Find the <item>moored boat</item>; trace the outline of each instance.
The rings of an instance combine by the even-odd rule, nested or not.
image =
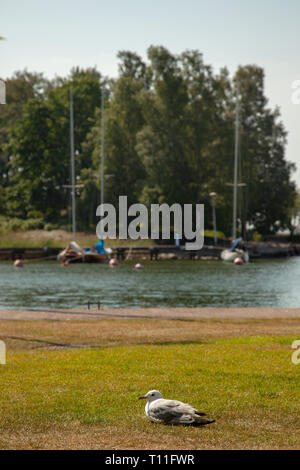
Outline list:
[[[233,193],[233,240],[232,247],[228,249],[222,251],[220,256],[222,260],[235,263],[236,265],[241,264],[247,263],[249,260],[249,256],[248,252],[243,249],[238,247],[240,239],[236,239],[237,233],[237,195],[238,187],[247,186],[243,183],[238,183],[238,171],[239,143],[239,132],[240,128],[239,117],[240,112],[239,93],[239,86],[237,92],[236,108],[235,131],[235,144],[234,167],[234,172]],[[228,183],[230,186],[232,185]]]
[[[229,262],[234,262],[237,258],[241,258],[242,259],[244,263],[248,263],[249,259],[249,255],[248,252],[238,247],[239,241],[240,240],[234,240],[234,241],[231,248],[222,251],[220,256],[222,260]]]
[[[81,247],[77,242],[73,241],[69,243],[69,244],[58,256],[59,261],[63,264],[76,263],[99,263],[108,262],[110,258],[110,250],[105,250],[103,246],[103,241],[99,240],[98,244],[93,246],[91,249],[87,250]]]

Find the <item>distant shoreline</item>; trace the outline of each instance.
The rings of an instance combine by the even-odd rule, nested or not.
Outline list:
[[[116,257],[121,260],[170,260],[175,259],[184,260],[188,259],[201,260],[205,260],[220,259],[221,253],[226,247],[221,245],[204,245],[200,251],[190,251],[183,248],[179,249],[173,245],[161,245],[144,246],[140,245],[116,246],[111,247],[111,256]],[[286,258],[300,255],[300,244],[290,243],[260,242],[244,242],[244,248],[249,254],[250,259],[263,259]],[[56,260],[58,255],[63,249],[63,247],[50,247],[45,245],[44,247],[6,247],[0,246],[0,261],[13,261],[17,259],[37,261],[43,261]],[[86,248],[85,244],[81,246]]]
[[[185,320],[218,319],[222,320],[257,319],[300,319],[300,308],[196,308],[103,308],[99,310],[96,307],[90,310],[86,309],[52,309],[30,310],[19,310],[15,309],[7,310],[0,310],[0,321],[18,321],[51,320],[77,320],[114,319],[152,319]]]

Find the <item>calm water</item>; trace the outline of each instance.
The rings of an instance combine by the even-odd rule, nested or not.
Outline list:
[[[288,259],[256,261],[240,267],[218,261],[144,261],[144,271],[134,271],[134,262],[125,262],[115,269],[107,265],[95,264],[80,264],[62,268],[59,263],[53,262],[36,263],[27,261],[23,269],[13,268],[12,263],[0,263],[0,308],[29,308],[33,309],[50,308],[87,307],[87,302],[100,300],[103,306],[110,307],[232,307],[300,307],[300,256]]]

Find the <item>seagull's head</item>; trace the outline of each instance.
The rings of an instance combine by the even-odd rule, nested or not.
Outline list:
[[[148,401],[153,401],[162,398],[162,394],[159,391],[155,390],[151,390],[145,395],[138,398],[141,399],[146,399]]]

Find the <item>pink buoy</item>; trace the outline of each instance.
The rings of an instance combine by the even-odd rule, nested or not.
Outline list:
[[[14,266],[15,267],[21,268],[25,265],[24,264],[23,260],[19,259],[17,259],[16,261],[15,259]]]
[[[243,259],[240,257],[238,257],[234,259],[234,264],[237,265],[243,265],[244,263]]]
[[[144,268],[142,264],[141,263],[137,263],[135,266],[135,269],[138,270],[142,270]]]
[[[117,258],[112,258],[109,262],[109,264],[110,266],[115,267],[119,265],[119,262]]]

